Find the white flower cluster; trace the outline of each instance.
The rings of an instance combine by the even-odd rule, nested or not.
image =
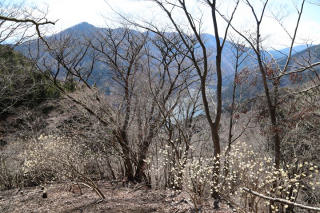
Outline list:
[[[308,162],[294,162],[289,165],[284,165],[281,169],[276,169],[271,157],[261,154],[261,152],[254,151],[253,147],[244,143],[238,142],[233,145],[230,152],[221,156],[217,156],[218,160],[214,158],[199,157],[182,155],[183,157],[177,158],[175,153],[168,144],[164,149],[159,152],[161,156],[161,167],[156,168],[152,162],[150,170],[164,171],[168,169],[167,174],[174,176],[170,179],[173,183],[173,187],[181,185],[180,189],[188,192],[193,201],[195,206],[201,205],[201,202],[214,191],[216,191],[224,196],[229,198],[241,206],[253,208],[252,205],[258,212],[270,208],[269,204],[256,197],[250,196],[241,189],[244,187],[274,197],[284,198],[290,201],[296,201],[299,197],[303,189],[319,190],[320,183],[318,166]],[[274,204],[271,208],[276,212],[280,207]]]

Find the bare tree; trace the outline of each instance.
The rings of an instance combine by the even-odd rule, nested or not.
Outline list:
[[[276,68],[266,61],[264,59],[263,55],[261,31],[261,25],[263,20],[265,16],[266,9],[268,5],[269,1],[267,0],[262,2],[262,9],[260,14],[256,9],[252,2],[248,0],[244,1],[250,9],[254,18],[256,25],[255,37],[246,35],[239,30],[232,26],[233,30],[234,30],[245,40],[246,40],[255,53],[257,62],[261,76],[269,113],[269,115],[272,127],[272,135],[274,146],[274,156],[276,167],[280,169],[281,155],[281,140],[279,132],[279,127],[277,117],[278,95],[278,89],[281,77],[289,73],[288,69],[289,64],[292,57],[292,50],[297,34],[297,33],[304,7],[305,1],[301,1],[301,5],[298,10],[298,17],[293,35],[290,35],[291,40],[290,49],[285,65],[281,68],[276,65]],[[271,78],[272,80],[273,89],[271,92],[271,88],[268,82]],[[316,63],[311,66],[316,66]],[[272,92],[274,93],[272,96]],[[228,21],[227,19],[224,20]]]
[[[5,0],[0,3],[0,44],[6,42],[18,44],[31,38],[36,34],[39,38],[43,38],[42,33],[40,28],[47,25],[54,24],[56,22],[49,21],[46,17],[47,13],[37,8],[29,9],[22,4],[18,5]],[[36,30],[31,31],[32,28]]]
[[[20,43],[36,36],[42,38],[41,26],[51,25],[55,23],[46,19],[46,12],[36,12],[38,8],[28,9],[24,4],[16,5],[7,1],[0,1],[0,30],[1,60],[0,64],[1,68],[0,92],[1,104],[0,114],[7,111],[13,106],[28,96],[34,94],[39,87],[40,84],[33,83],[33,85],[26,83],[39,74],[40,73],[35,73],[33,64],[21,54],[15,52],[14,48]],[[25,84],[26,88],[21,90],[21,84]]]
[[[124,168],[123,174],[129,182],[150,182],[145,174],[146,165],[145,161],[148,155],[148,151],[153,139],[174,108],[176,104],[170,105],[171,97],[176,95],[178,100],[182,90],[188,86],[186,82],[189,78],[190,65],[185,65],[186,55],[176,51],[176,46],[183,46],[181,40],[171,37],[171,43],[162,36],[152,36],[147,33],[142,33],[126,28],[113,29],[106,29],[93,33],[91,38],[85,37],[75,38],[70,35],[62,35],[45,42],[50,57],[40,57],[41,45],[34,56],[38,61],[38,68],[46,73],[59,89],[69,98],[97,119],[101,124],[110,129],[109,140],[113,141],[123,160]],[[67,80],[69,77],[80,82],[90,91],[89,97],[78,97],[72,94],[68,94],[59,79]],[[95,75],[98,67],[103,68],[99,70],[109,76],[106,82],[109,86],[110,94],[104,99],[103,93],[97,90],[93,84]]]
[[[226,40],[230,24],[239,2],[237,1],[231,15],[229,24],[228,24],[221,40],[217,22],[216,12],[217,6],[215,0],[211,1],[208,0],[203,2],[210,8],[212,18],[216,47],[216,53],[215,70],[217,78],[216,103],[215,115],[214,118],[209,106],[206,84],[207,86],[208,75],[211,69],[209,59],[210,52],[208,50],[205,45],[205,41],[201,35],[202,29],[202,21],[195,18],[189,10],[185,0],[167,1],[153,0],[166,15],[167,16],[175,31],[180,37],[185,46],[189,50],[188,57],[192,62],[195,70],[200,80],[201,96],[206,117],[209,124],[214,150],[214,155],[216,159],[216,166],[213,172],[218,176],[220,168],[219,158],[221,151],[219,133],[219,127],[222,110],[222,70],[221,65],[222,61],[222,53]],[[181,11],[184,15],[186,21],[193,36],[189,36],[183,29],[173,15],[172,11]],[[219,195],[214,189],[213,192],[213,196],[218,199]],[[199,49],[195,48],[193,40],[195,40]],[[213,181],[217,184],[217,180]]]
[[[288,81],[288,78],[284,77],[289,75],[293,80],[298,76],[296,74],[312,70],[315,67],[319,65],[319,62],[309,55],[308,59],[301,60],[301,58],[293,57],[293,47],[296,40],[301,19],[306,1],[302,0],[299,6],[296,6],[297,16],[296,24],[292,34],[280,23],[281,26],[287,34],[290,39],[290,46],[288,55],[285,58],[285,63],[279,64],[277,60],[268,60],[265,56],[266,51],[262,48],[263,42],[261,31],[261,26],[266,16],[266,13],[269,2],[268,0],[261,2],[262,8],[259,13],[254,1],[245,0],[245,2],[251,11],[256,24],[256,28],[254,34],[249,35],[236,28],[231,26],[249,45],[253,49],[258,68],[261,78],[261,82],[263,86],[265,99],[267,107],[267,115],[269,118],[271,124],[267,134],[271,137],[273,145],[275,167],[280,170],[281,164],[291,162],[295,159],[297,164],[301,157],[297,157],[297,152],[301,152],[302,150],[298,142],[295,146],[297,149],[290,154],[287,151],[290,146],[287,142],[288,137],[292,139],[292,135],[289,133],[291,128],[285,126],[290,125],[290,122],[292,114],[285,114],[285,109],[290,101],[288,101],[288,96],[301,93],[316,91],[318,85],[317,83],[312,86],[304,90],[302,86],[295,88],[299,90],[292,93],[289,88],[288,92],[284,92],[285,89],[281,88],[281,81]],[[297,166],[290,170],[290,176],[294,176],[295,174],[299,174],[300,171]],[[313,80],[317,79],[317,71],[313,70],[315,78]],[[293,210],[293,205],[290,205],[288,210]],[[294,97],[291,101],[295,100],[296,106],[298,102]],[[302,111],[299,112],[295,111],[297,114],[305,112]],[[293,154],[297,158],[289,157]],[[299,123],[303,123],[303,121],[299,119]],[[291,189],[290,194],[293,194]],[[301,142],[303,140],[296,140]],[[312,100],[312,106],[314,103]]]
[[[231,148],[232,143],[238,139],[241,135],[245,129],[238,136],[234,137],[233,132],[234,119],[234,115],[236,108],[237,84],[238,86],[241,82],[240,68],[243,63],[247,58],[249,55],[245,53],[246,49],[244,45],[239,42],[234,42],[232,43],[233,47],[233,52],[235,60],[234,67],[234,76],[232,88],[232,97],[230,111],[228,139],[228,147],[226,152],[229,152]],[[248,69],[245,67],[241,69]]]

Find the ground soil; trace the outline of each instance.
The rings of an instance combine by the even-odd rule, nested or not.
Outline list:
[[[159,212],[170,213],[193,212],[200,212],[194,210],[191,200],[187,193],[176,193],[172,191],[164,190],[152,190],[142,185],[124,187],[106,182],[99,182],[99,187],[107,198],[101,201],[98,196],[90,189],[81,187],[81,193],[78,186],[70,184],[54,184],[45,186],[45,188],[37,187],[10,190],[6,191],[0,191],[0,213],[19,212],[23,213],[32,212],[69,212],[78,213],[87,212],[130,213],[140,213]],[[204,206],[201,212],[210,212],[228,213],[232,212],[223,202],[220,210],[213,210],[208,203]],[[42,198],[45,190],[48,198]]]

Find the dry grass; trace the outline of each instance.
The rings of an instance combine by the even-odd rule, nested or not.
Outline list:
[[[48,198],[42,198],[43,191],[38,187],[26,188],[18,191],[18,189],[0,192],[0,212],[4,213],[7,212],[24,212],[22,213],[32,212],[99,212],[118,213],[123,212],[136,213],[159,212],[175,213],[189,212],[193,212],[191,204],[187,195],[182,193],[178,194],[173,193],[173,191],[157,190],[151,190],[145,187],[119,187],[111,185],[109,182],[100,182],[99,185],[104,194],[106,195],[107,199],[103,201],[99,201],[95,193],[86,188],[82,188],[83,195],[81,195],[79,190],[69,191],[70,187],[65,184],[54,184],[46,187]],[[223,208],[218,211],[215,211],[208,206],[204,207],[204,212],[232,212],[226,208]]]

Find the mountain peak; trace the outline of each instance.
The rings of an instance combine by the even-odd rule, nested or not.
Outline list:
[[[80,23],[75,25],[71,27],[71,29],[80,30],[84,30],[91,29],[95,28],[95,26],[91,24],[90,24],[87,22],[82,22]]]
[[[96,29],[96,27],[94,25],[90,24],[87,22],[82,22],[80,23],[79,23],[66,29],[59,33],[60,35],[69,34],[84,34],[86,35],[91,33],[95,31]]]

